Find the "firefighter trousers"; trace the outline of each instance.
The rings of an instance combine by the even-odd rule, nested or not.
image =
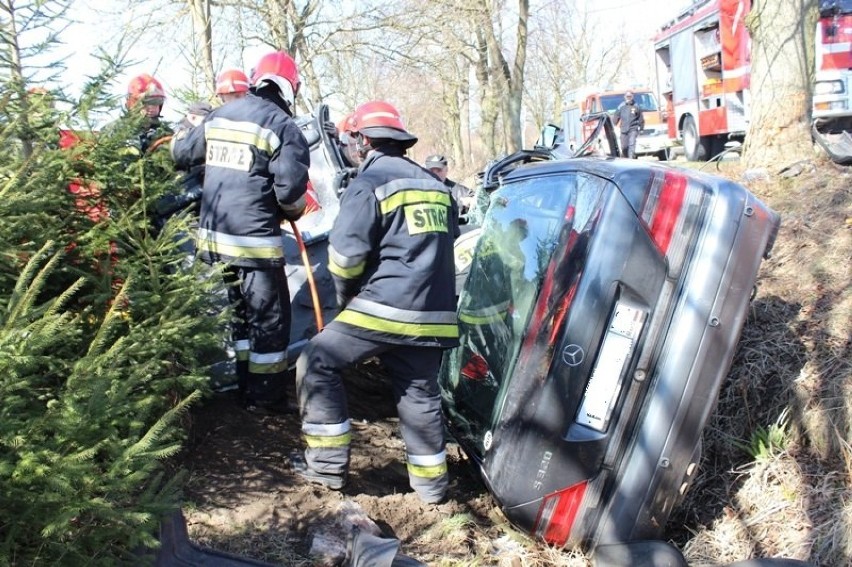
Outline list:
[[[224,270],[224,279],[227,286],[228,298],[234,310],[231,325],[232,336],[237,360],[237,375],[241,392],[248,401],[264,404],[275,404],[286,400],[286,384],[288,363],[287,354],[290,333],[291,311],[287,279],[283,267],[273,268],[256,268],[229,266]]]
[[[306,442],[305,460],[310,468],[325,475],[347,476],[350,459],[351,428],[341,373],[348,367],[374,356],[379,358],[391,377],[393,394],[399,417],[402,436],[405,443],[407,467],[411,487],[425,502],[438,502],[444,498],[448,483],[443,422],[437,377],[443,350],[436,348],[393,344],[365,339],[326,328],[312,339],[297,362],[296,378],[302,421],[302,429]]]
[[[637,128],[632,128],[627,132],[622,132],[620,137],[621,145],[621,156],[626,158],[635,159],[636,155],[635,151],[636,143],[639,132]]]

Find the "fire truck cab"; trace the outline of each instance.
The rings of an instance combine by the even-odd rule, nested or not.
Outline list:
[[[669,139],[681,141],[686,158],[691,161],[704,161],[719,153],[728,140],[740,140],[744,138],[748,123],[750,68],[750,37],[745,25],[745,18],[751,6],[751,0],[698,0],[663,27],[654,39],[657,85],[661,103],[666,114]]]
[[[835,162],[848,164],[852,162],[852,82],[852,0],[819,0],[819,15],[815,36],[815,78],[812,115],[814,140],[823,147]]]

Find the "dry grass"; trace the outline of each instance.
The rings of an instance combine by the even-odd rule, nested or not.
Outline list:
[[[686,529],[676,537],[691,565],[707,565],[759,557],[787,557],[807,560],[816,565],[852,565],[852,454],[848,443],[852,429],[852,282],[852,172],[821,162],[815,170],[790,179],[776,179],[751,186],[752,191],[782,215],[782,227],[771,258],[763,264],[759,286],[730,376],[720,396],[717,412],[705,435],[705,456],[700,477],[672,524]],[[729,166],[728,175],[737,176],[736,166]]]

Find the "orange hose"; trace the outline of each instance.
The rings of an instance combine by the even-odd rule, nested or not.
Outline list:
[[[173,135],[166,135],[156,140],[151,144],[147,150],[147,154],[148,153],[152,152],[163,144],[172,140]]]
[[[312,300],[318,332],[322,330],[324,326],[321,306],[315,281],[313,275],[310,262],[305,245],[302,238],[299,230],[295,222],[291,220],[289,222],[295,236],[306,271],[307,279]]]

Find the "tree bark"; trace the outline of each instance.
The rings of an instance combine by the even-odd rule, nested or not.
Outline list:
[[[752,40],[751,102],[750,121],[745,143],[743,159],[747,167],[775,166],[780,167],[813,153],[809,131],[812,80],[814,69],[812,45],[816,19],[816,0],[755,0],[746,21]]]
[[[211,10],[210,0],[188,0],[189,7],[191,14],[193,23],[195,39],[200,49],[201,57],[200,63],[208,91],[213,94],[215,87],[215,75],[213,57],[213,44]]]

